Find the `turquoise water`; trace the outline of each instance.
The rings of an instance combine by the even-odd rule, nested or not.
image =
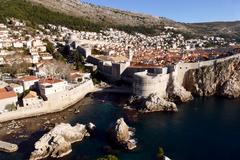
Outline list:
[[[110,95],[104,98],[108,101],[101,103],[96,101],[96,103],[82,108],[79,114],[71,118],[71,124],[92,122],[96,124],[97,128],[95,132],[91,137],[86,139],[82,142],[73,145],[73,152],[68,156],[61,159],[66,160],[71,159],[75,160],[86,159],[95,159],[105,154],[114,153],[122,160],[138,160],[155,159],[156,151],[159,146],[163,147],[167,156],[174,160],[236,160],[240,159],[240,100],[231,100],[220,98],[210,97],[212,98],[198,98],[191,102],[184,104],[178,105],[179,111],[178,113],[153,113],[141,115],[134,113],[129,113],[123,110],[113,102],[107,100],[112,99]],[[121,151],[109,143],[106,131],[110,124],[120,117],[124,117],[127,123],[131,126],[136,128],[136,135],[139,143],[137,150],[130,152]],[[17,155],[0,154],[0,158],[4,156],[4,160],[9,159],[22,159],[22,154]],[[110,151],[106,151],[107,146],[111,146],[112,150]],[[117,103],[116,99],[113,100]]]

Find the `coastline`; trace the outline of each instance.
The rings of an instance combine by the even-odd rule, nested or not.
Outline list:
[[[91,121],[95,122],[99,126],[97,129],[97,133],[92,137],[83,142],[77,144],[73,146],[73,153],[66,157],[66,159],[94,159],[101,156],[102,154],[115,153],[119,153],[119,158],[124,159],[128,157],[140,159],[141,156],[147,158],[154,158],[157,147],[162,146],[167,150],[167,155],[175,160],[177,156],[181,160],[182,150],[179,151],[171,142],[170,139],[178,140],[178,138],[174,136],[176,126],[178,128],[176,132],[188,133],[190,129],[195,133],[199,133],[199,127],[195,126],[195,124],[200,124],[200,122],[208,122],[209,118],[218,119],[219,116],[213,116],[213,115],[227,112],[227,114],[235,114],[239,113],[238,100],[231,100],[213,97],[197,98],[193,101],[186,103],[180,105],[178,114],[166,114],[161,112],[145,114],[139,114],[122,110],[118,105],[122,100],[119,95],[105,94],[99,92],[90,94],[73,106],[57,114],[50,114],[18,120],[23,126],[19,129],[13,129],[12,133],[7,136],[5,130],[11,122],[5,122],[1,128],[0,137],[2,140],[11,142],[19,145],[19,151],[12,154],[0,154],[0,158],[5,156],[11,159],[19,154],[23,157],[18,160],[22,160],[27,159],[35,142],[44,134],[54,127],[56,123],[69,123],[73,125],[77,123],[85,123]],[[106,133],[106,129],[116,118],[121,116],[125,117],[128,123],[135,128],[137,132],[136,136],[140,141],[140,146],[139,151],[133,152],[131,154],[119,152],[114,146],[110,152],[106,151],[104,147],[109,146],[109,142],[105,139]],[[149,140],[153,146],[149,149],[148,147],[143,147],[149,145]],[[205,123],[201,123],[201,128],[206,127]],[[78,113],[73,113],[76,109],[81,111]],[[158,135],[160,140],[156,141],[155,137]],[[183,124],[187,129],[181,130]],[[235,118],[236,115],[229,119],[232,120]],[[212,112],[214,107],[217,112]],[[187,134],[184,140],[189,138]],[[193,145],[187,143],[187,147]],[[153,130],[157,130],[157,132],[152,133]],[[229,120],[228,116],[223,116]],[[196,138],[202,134],[197,134]],[[233,105],[233,107],[228,107],[229,105]],[[187,112],[187,118],[184,117]],[[206,134],[203,134],[203,137],[204,139]],[[189,148],[193,154],[194,151]],[[148,129],[142,130],[143,127]],[[90,149],[93,144],[94,148]],[[202,116],[204,115],[209,115],[206,117]],[[29,128],[27,130],[23,128]]]

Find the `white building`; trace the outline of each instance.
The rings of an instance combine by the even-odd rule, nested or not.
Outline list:
[[[42,60],[52,60],[53,58],[53,57],[50,53],[44,52],[45,53],[40,53],[40,56]]]
[[[0,28],[0,38],[8,38],[8,30],[7,29],[1,30]]]
[[[13,41],[13,47],[16,48],[23,48],[23,43],[19,41],[15,41],[14,43]]]
[[[31,52],[32,63],[36,64],[40,61],[40,57],[38,53],[39,52]]]
[[[19,94],[23,93],[24,89],[23,91],[23,86],[15,83],[12,83],[8,85],[15,91],[15,92]]]
[[[31,88],[35,85],[35,83],[39,81],[39,79],[35,76],[24,76],[26,77],[22,77],[17,80],[22,84],[20,85],[23,85],[24,90],[27,90]]]
[[[0,91],[0,112],[4,112],[2,111],[6,110],[6,106],[9,105],[16,105],[16,104],[18,100],[18,98],[15,92],[11,90],[9,90],[5,87],[6,88],[1,88]]]
[[[3,57],[0,57],[0,65],[2,65],[6,64],[6,63]]]
[[[57,93],[55,92],[60,92],[66,90],[67,84],[67,82],[62,80],[56,79],[41,79],[43,80],[39,80],[39,87],[41,94],[46,95],[46,96],[52,94]]]

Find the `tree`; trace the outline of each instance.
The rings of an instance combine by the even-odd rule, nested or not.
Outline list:
[[[17,110],[17,108],[15,104],[13,103],[11,104],[9,104],[5,106],[5,109],[8,111],[13,111]]]
[[[74,63],[77,71],[78,70],[80,69],[82,64],[83,64],[84,60],[84,57],[81,55],[76,51],[74,51],[73,55],[74,53],[73,57],[74,55]]]
[[[164,160],[165,159],[164,156],[164,151],[162,147],[159,147],[157,153],[157,159],[160,160]]]
[[[47,39],[42,40],[46,43],[47,43],[46,49],[47,51],[48,52],[53,55],[54,51],[54,47],[52,43]]]
[[[96,160],[119,160],[116,156],[112,155],[108,155],[106,156],[102,157],[104,158],[99,158]]]

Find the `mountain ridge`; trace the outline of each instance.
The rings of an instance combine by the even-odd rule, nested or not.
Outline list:
[[[0,0],[3,4],[8,3],[3,10],[7,11],[7,7],[11,7],[11,3],[22,3],[22,5],[17,5],[13,6],[16,8],[28,19],[27,14],[33,14],[35,7],[41,8],[46,12],[50,12],[54,14],[53,18],[48,16],[47,13],[43,13],[43,11],[34,16],[38,16],[41,13],[48,17],[48,21],[56,24],[59,25],[63,24],[55,21],[54,17],[59,19],[66,14],[69,18],[65,17],[65,24],[69,22],[68,18],[73,19],[68,26],[78,26],[73,29],[79,29],[88,30],[89,26],[97,29],[89,31],[93,31],[106,28],[114,28],[125,31],[132,32],[138,32],[146,34],[158,34],[162,32],[163,26],[170,26],[179,29],[175,32],[185,33],[189,37],[198,37],[206,35],[213,36],[221,36],[225,38],[232,39],[234,38],[240,41],[240,21],[224,22],[211,22],[187,23],[177,22],[173,20],[167,18],[154,16],[146,14],[139,13],[135,13],[130,11],[122,11],[122,10],[99,6],[83,2],[78,2],[78,0],[17,0],[13,1],[9,0]],[[28,4],[28,9],[23,14],[24,5]],[[8,13],[3,16],[7,16],[14,14]],[[38,21],[43,21],[44,15]],[[31,20],[36,21],[33,17]],[[82,21],[82,24],[77,22]],[[59,14],[59,17],[56,15]],[[19,16],[17,12],[17,16]],[[38,17],[35,18],[39,19]]]

